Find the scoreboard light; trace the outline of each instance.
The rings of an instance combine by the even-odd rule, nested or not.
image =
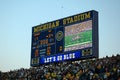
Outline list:
[[[49,63],[54,62],[58,62],[68,60],[74,60],[90,58],[96,57],[97,58],[99,53],[98,48],[98,12],[93,10],[91,11],[90,11],[78,14],[64,18],[46,23],[41,25],[39,25],[32,27],[32,36],[31,53],[31,66],[37,66],[41,64]]]

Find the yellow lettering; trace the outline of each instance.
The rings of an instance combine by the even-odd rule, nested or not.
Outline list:
[[[63,25],[66,25],[66,19],[63,19]]]
[[[74,16],[74,22],[77,22],[78,21],[78,17],[76,16]]]
[[[73,23],[73,18],[71,16],[70,21],[70,23]]]
[[[81,15],[78,15],[78,21],[82,20],[81,19]]]
[[[85,14],[85,19],[90,18],[90,13],[91,12]]]
[[[81,14],[81,20],[84,20],[85,19],[85,15],[84,17],[85,14]]]
[[[48,26],[48,28],[51,28],[51,23],[49,23]]]
[[[46,30],[60,26],[61,21],[60,23],[61,20],[63,20],[62,23],[64,23],[61,25],[66,25],[71,23],[78,22],[91,18],[91,12],[87,12],[85,13],[79,14],[72,17],[69,17],[62,19],[59,21],[59,20],[51,22],[41,25],[40,25],[36,27],[35,26],[33,30],[35,31],[33,32],[38,32],[44,30]]]
[[[70,22],[70,18],[67,18],[67,24],[71,23]]]
[[[59,26],[59,21],[56,21],[56,27]]]
[[[43,25],[43,30],[47,29],[46,28],[46,24]]]
[[[34,32],[37,32],[37,28],[34,28]]]
[[[55,26],[54,22],[52,22],[52,28],[56,27]]]

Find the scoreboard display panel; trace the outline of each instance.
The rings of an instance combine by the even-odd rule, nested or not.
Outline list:
[[[90,47],[92,47],[92,20],[87,20],[89,21],[78,23],[79,24],[75,24],[68,26],[65,27],[65,51],[77,50],[80,49]]]
[[[98,57],[98,20],[98,12],[93,10],[91,11],[90,11],[78,14],[64,18],[57,20],[53,21],[43,24],[35,26],[32,29],[32,35],[31,52],[31,66],[36,66],[47,63],[64,61],[67,60],[76,60],[89,58]]]

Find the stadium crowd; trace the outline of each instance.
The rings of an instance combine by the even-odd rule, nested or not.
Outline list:
[[[22,68],[18,70],[15,70],[7,72],[0,72],[0,80],[120,80],[120,56],[118,53],[118,55],[110,57],[108,57],[97,59],[91,59],[75,61],[69,61],[57,63],[46,64],[41,66],[27,69]]]
[[[92,20],[91,20],[77,24],[72,25],[65,27],[65,36],[73,35],[78,34],[85,31],[90,30],[92,30]]]

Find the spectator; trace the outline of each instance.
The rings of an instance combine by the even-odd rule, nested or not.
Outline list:
[[[98,59],[85,60],[81,61],[83,60],[75,61],[71,61],[56,63],[48,64],[33,68],[26,69],[22,68],[18,70],[14,70],[9,72],[1,72],[0,70],[0,80],[120,80],[120,55],[118,55],[116,56],[109,57]]]

